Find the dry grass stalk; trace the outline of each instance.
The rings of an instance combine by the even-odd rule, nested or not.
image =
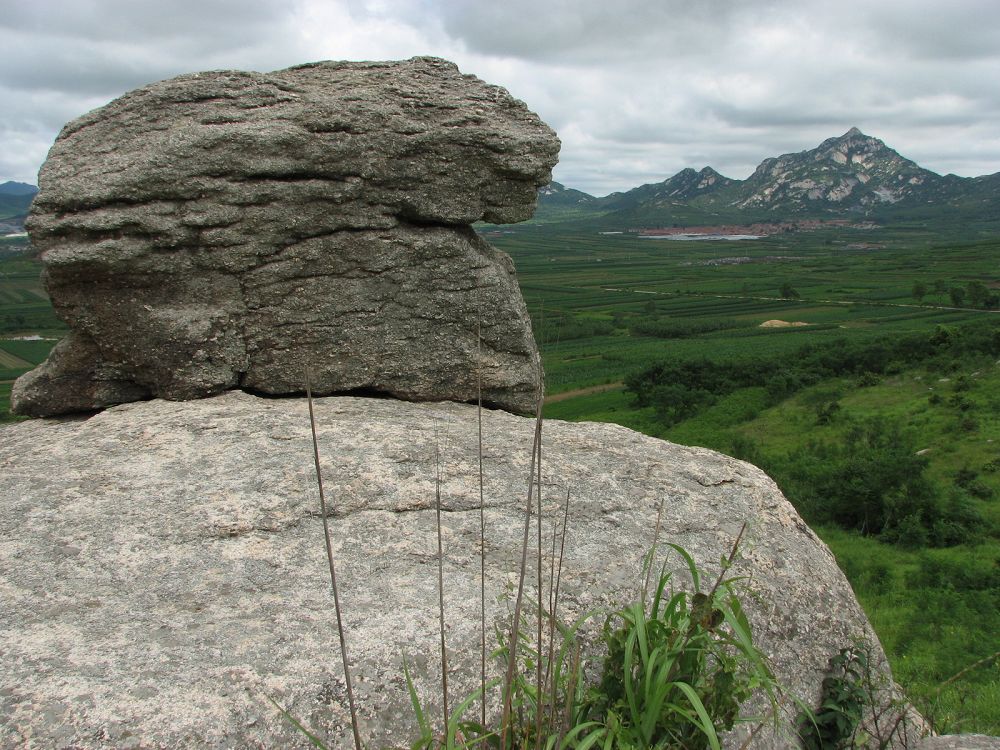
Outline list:
[[[552,567],[557,570],[554,588],[550,577],[549,638],[549,648],[546,669],[545,683],[548,687],[550,697],[549,734],[554,730],[555,715],[558,702],[556,676],[553,666],[555,656],[554,651],[554,635],[559,599],[559,590],[563,565],[570,495],[571,490],[567,489],[562,528],[560,534],[560,544],[558,562]],[[555,559],[555,530],[553,536],[553,559]]]
[[[539,440],[538,450],[536,499],[537,503],[537,549],[536,560],[537,582],[537,611],[536,615],[537,631],[536,641],[537,645],[536,672],[536,708],[535,713],[536,725],[535,729],[536,743],[536,749],[540,750],[542,739],[541,734],[543,695],[543,676],[542,669],[543,639],[543,553],[542,460],[542,445]]]
[[[438,556],[439,612],[443,708],[443,718],[444,736],[447,737],[449,720],[448,681],[448,668],[446,647],[444,593],[443,578],[443,548],[441,510],[441,479],[439,446],[435,444],[436,472],[436,517]]]
[[[485,510],[484,492],[482,400],[482,364],[481,303],[477,287],[477,414],[478,436],[478,470],[480,505],[480,543],[481,573],[480,577],[481,611],[480,633],[481,640],[481,726],[486,727],[486,583]]]
[[[533,492],[535,483],[536,462],[540,461],[541,445],[543,394],[540,386],[536,404],[536,417],[531,460],[528,475],[527,497],[519,573],[518,588],[508,642],[508,654],[505,677],[503,684],[503,703],[501,715],[501,748],[505,748],[509,729],[513,682],[520,622],[523,600],[524,581],[526,573],[531,521]]]
[[[644,608],[647,599],[650,580],[651,572],[655,558],[661,526],[662,516],[665,500],[665,496],[660,499],[654,533],[654,539],[650,551],[640,601]]]
[[[346,640],[342,620],[338,589],[324,489],[322,478],[311,385],[311,373],[308,366],[305,371],[305,380],[316,476],[318,486],[325,543],[335,607],[336,620],[342,658],[354,740],[356,750],[361,750],[362,747],[350,673]]]

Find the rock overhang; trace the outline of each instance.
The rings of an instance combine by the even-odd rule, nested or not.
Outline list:
[[[152,396],[188,399],[242,386],[274,394],[302,391],[302,365],[311,363],[320,393],[370,389],[405,398],[475,400],[481,382],[485,401],[516,411],[534,411],[542,380],[540,360],[511,262],[470,230],[473,221],[510,222],[530,217],[538,187],[549,182],[560,144],[554,133],[505,90],[460,73],[455,65],[435,57],[380,63],[316,62],[266,74],[229,71],[186,75],[135,90],[65,126],[40,173],[40,192],[27,225],[46,265],[45,278],[54,306],[73,331],[46,364],[19,381],[12,398],[14,411],[38,417]]]

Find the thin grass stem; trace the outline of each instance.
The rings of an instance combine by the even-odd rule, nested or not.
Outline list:
[[[577,689],[577,682],[579,678],[579,672],[581,664],[581,652],[579,644],[574,644],[574,649],[571,661],[569,684],[572,688],[574,695]],[[573,719],[572,715],[574,700],[567,700],[564,709],[563,723],[559,733],[557,747],[561,748],[563,736],[568,732],[571,726]]]
[[[536,560],[537,582],[537,611],[536,615],[537,629],[536,690],[535,730],[536,742],[536,750],[541,750],[541,737],[543,694],[542,656],[544,652],[543,647],[543,613],[542,609],[543,597],[543,546],[542,445],[539,441],[538,450],[536,501],[537,499],[537,551]]]
[[[707,597],[708,602],[712,602],[715,594],[724,579],[729,567],[731,567],[734,561],[747,526],[747,522],[744,521],[728,556],[726,564],[721,571]]]
[[[441,510],[441,478],[439,445],[435,444],[436,472],[435,492],[436,498],[436,517],[438,556],[439,612],[442,683],[443,716],[444,734],[447,738],[449,731],[448,669],[446,646],[444,593],[443,578],[443,548]]]
[[[666,498],[664,495],[659,503],[655,527],[653,544],[650,549],[650,555],[646,567],[644,583],[641,595],[640,602],[643,608],[645,607],[650,580],[651,572],[655,558],[661,528],[662,516]]]
[[[551,710],[549,720],[549,732],[553,732],[556,713],[558,707],[557,690],[557,676],[553,670],[554,648],[554,631],[557,620],[557,614],[559,599],[559,592],[564,555],[566,535],[568,524],[568,517],[570,494],[571,490],[567,489],[562,528],[560,535],[560,546],[558,559],[557,572],[554,589],[554,594],[550,583],[550,608],[549,631],[549,657],[547,663],[546,684],[549,684],[549,675],[551,671]],[[567,703],[572,701],[567,694]],[[553,551],[555,539],[553,537]]]
[[[558,515],[553,515],[551,530],[551,548],[549,557],[548,606],[547,610],[549,626],[544,681],[549,708],[547,726],[551,730],[551,716],[557,701],[554,689],[550,689],[550,678],[554,656],[554,629],[555,621],[553,615],[555,575],[556,547],[558,536],[558,526],[559,522]],[[542,611],[540,607],[538,616],[541,620]]]
[[[342,619],[338,588],[322,477],[312,394],[311,389],[311,373],[308,365],[305,370],[305,381],[310,425],[312,437],[314,459],[320,502],[325,543],[335,607],[336,620],[345,677],[345,681],[351,719],[354,742],[356,750],[361,750],[362,746],[350,672],[348,654]]]
[[[943,688],[963,677],[971,671],[992,661],[1000,659],[1000,650],[990,655],[982,658],[964,668],[957,673],[940,684],[935,691],[935,698],[939,696]]]
[[[480,632],[481,638],[481,726],[486,727],[486,582],[485,508],[484,493],[483,445],[482,370],[482,342],[481,327],[482,323],[480,290],[477,286],[477,414],[478,436],[478,470],[480,505],[480,546],[481,568],[480,574],[481,624]]]
[[[541,442],[542,424],[543,391],[540,385],[536,408],[536,418],[531,459],[529,468],[526,506],[518,581],[518,588],[508,644],[507,664],[503,686],[503,702],[501,714],[501,738],[500,747],[504,750],[507,746],[507,737],[509,730],[513,682],[523,597],[524,582],[526,571],[532,509],[532,499],[535,481],[535,468]]]

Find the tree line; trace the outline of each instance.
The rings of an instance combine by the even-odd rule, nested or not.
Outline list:
[[[964,286],[953,284],[949,285],[945,280],[937,279],[931,285],[919,280],[914,282],[911,293],[912,297],[920,304],[929,293],[947,294],[952,305],[956,307],[969,307],[981,309],[1000,309],[1000,292],[995,291],[979,281],[970,281]]]
[[[932,367],[975,355],[1000,356],[1000,329],[989,321],[956,327],[939,325],[932,332],[890,336],[866,340],[838,339],[824,343],[808,344],[791,354],[738,361],[718,361],[705,358],[658,362],[628,376],[624,382],[637,407],[652,407],[658,420],[668,427],[692,416],[722,396],[742,388],[765,387],[772,405],[800,390],[828,378],[888,374],[919,363]]]
[[[971,498],[988,499],[993,495],[972,469],[957,477],[953,487],[942,487],[926,476],[927,459],[920,454],[916,436],[898,421],[877,418],[843,422],[845,428],[821,441],[808,439],[783,455],[763,455],[757,442],[738,435],[729,448],[733,455],[759,465],[771,474],[809,523],[833,524],[906,547],[952,546],[992,532]],[[652,407],[656,419],[666,427],[688,419],[723,396],[742,388],[764,388],[772,405],[802,389],[828,379],[850,376],[859,387],[876,384],[881,377],[916,365],[946,371],[973,357],[1000,357],[1000,327],[985,321],[957,327],[939,326],[931,332],[859,341],[837,340],[823,344],[808,344],[792,354],[741,362],[701,359],[657,363],[625,379],[637,407]],[[958,429],[977,429],[966,393],[971,384],[961,377],[952,385],[953,392],[946,402],[936,391],[931,397],[955,412]],[[839,402],[817,405],[817,424],[826,424],[838,419]]]

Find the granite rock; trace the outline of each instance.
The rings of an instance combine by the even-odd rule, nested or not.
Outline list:
[[[352,747],[319,511],[306,402],[233,392],[182,404],[158,399],[112,407],[87,419],[32,420],[0,428],[0,704],[0,746],[100,748],[307,747],[268,701],[270,695],[335,748]],[[790,695],[817,706],[828,659],[860,639],[870,644],[881,701],[894,697],[891,675],[875,635],[832,555],[763,473],[750,465],[701,448],[684,448],[610,424],[545,422],[542,500],[550,518],[570,493],[570,517],[561,593],[563,619],[626,604],[636,598],[661,499],[664,540],[683,545],[712,577],[745,521],[749,527],[733,574],[748,576],[743,601],[757,642]],[[477,412],[472,405],[329,396],[316,401],[317,428],[350,657],[366,742],[372,747],[406,747],[417,733],[401,666],[405,654],[430,717],[439,717],[435,476],[440,462],[451,695],[466,696],[479,681],[479,506]],[[504,624],[519,553],[534,420],[496,410],[483,413],[488,623]],[[748,746],[759,750],[796,747],[794,703],[783,705],[777,728],[760,731]],[[683,584],[684,561],[665,550],[661,558]],[[727,737],[726,748],[741,747],[746,733]],[[550,550],[551,530],[546,522],[544,548]]]
[[[469,226],[475,221],[514,222],[531,217],[538,187],[549,181],[560,143],[553,132],[505,90],[460,73],[452,63],[431,57],[399,62],[309,64],[267,74],[228,71],[187,75],[138,89],[64,126],[43,167],[27,228],[45,263],[44,277],[53,305],[74,333],[59,353],[14,387],[12,410],[41,417],[153,396],[184,401],[237,387],[277,395],[304,391],[304,366],[312,368],[319,393],[373,391],[414,400],[475,400],[480,376],[485,402],[515,411],[534,411],[542,369],[510,258],[481,240]]]
[[[915,745],[915,750],[1000,750],[1000,737],[975,734],[958,734],[954,735],[941,735],[924,738]]]

